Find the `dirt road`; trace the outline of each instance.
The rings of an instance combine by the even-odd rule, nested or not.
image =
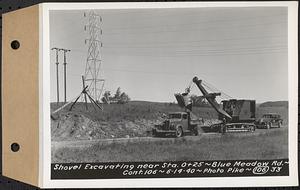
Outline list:
[[[107,145],[115,143],[120,144],[135,142],[149,142],[166,141],[172,142],[177,140],[179,138],[169,137],[164,138],[152,137],[135,137],[133,138],[127,138],[105,139],[86,140],[70,141],[52,141],[52,151],[55,150],[68,147],[69,148],[86,148],[97,144],[100,145]],[[252,136],[264,134],[268,133],[272,131],[286,130],[287,128],[288,127],[284,126],[280,128],[264,129],[256,129],[256,131],[252,132],[236,132],[223,134],[219,133],[202,133],[197,136],[186,136],[181,138],[183,138],[187,141],[197,141],[200,139],[219,138],[224,135],[229,135],[233,137],[237,136],[241,137],[242,136]]]

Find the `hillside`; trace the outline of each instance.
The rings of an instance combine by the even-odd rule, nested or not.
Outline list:
[[[275,113],[280,114],[282,119],[283,119],[283,124],[286,125],[288,124],[288,101],[272,101],[274,102],[268,101],[270,102],[265,102],[259,105],[256,110],[256,118],[258,118],[262,117],[263,114],[268,113]]]
[[[52,140],[59,141],[63,140],[86,139],[120,138],[125,137],[134,137],[149,136],[149,133],[156,123],[157,124],[163,121],[163,115],[169,112],[182,111],[182,110],[177,104],[140,101],[132,101],[126,104],[107,104],[103,105],[103,111],[94,108],[92,104],[88,104],[88,111],[85,107],[85,104],[81,102],[77,103],[71,112],[68,110],[70,106],[56,114],[52,115],[51,124],[51,134]],[[288,109],[278,103],[264,103],[264,106],[257,107],[256,115],[258,119],[260,117],[265,113],[272,112],[281,114],[281,115],[284,120],[284,124],[287,124],[288,113]],[[217,122],[218,114],[210,107],[194,107],[193,112],[196,116],[204,119],[206,125]],[[62,103],[58,105],[55,103],[51,103],[51,112],[63,105]]]
[[[134,121],[138,119],[142,119],[153,120],[157,119],[157,117],[161,116],[163,113],[166,114],[169,112],[183,111],[177,104],[169,103],[162,103],[142,101],[132,101],[126,104],[103,104],[103,111],[97,110],[93,108],[92,104],[88,103],[88,110],[85,109],[85,104],[81,102],[77,103],[72,110],[72,111],[76,112],[80,112],[84,114],[88,114],[92,120],[111,122],[109,121],[120,121],[125,120]],[[213,109],[209,107],[201,108],[196,106],[193,110],[194,114],[204,119],[217,118],[217,115]],[[57,106],[56,103],[51,103],[51,111],[53,111],[62,105]],[[61,111],[63,112],[67,111],[70,106]]]
[[[103,111],[94,108],[92,104],[88,104],[88,111],[85,107],[85,104],[80,102],[75,105],[71,112],[68,110],[70,106],[68,106],[57,114],[52,115],[51,126],[51,134],[52,140],[57,141],[63,140],[86,139],[120,138],[125,137],[134,137],[149,136],[149,133],[156,123],[157,124],[163,121],[163,115],[169,112],[182,111],[182,110],[177,104],[149,102],[143,101],[132,101],[126,104],[103,104]],[[212,108],[195,108],[194,112],[196,116],[204,118],[209,125],[211,122],[211,118],[217,118],[217,115]],[[51,103],[51,112],[63,105],[62,103],[58,105],[55,103]]]
[[[259,105],[259,107],[283,107],[288,108],[288,101],[267,101],[269,102],[265,102]]]

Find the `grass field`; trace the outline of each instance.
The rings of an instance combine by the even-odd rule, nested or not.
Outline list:
[[[283,128],[271,130],[262,130],[262,132],[254,135],[253,133],[235,133],[216,136],[209,136],[191,137],[194,138],[199,138],[199,139],[191,141],[186,138],[180,138],[169,141],[145,142],[114,143],[107,145],[96,144],[90,147],[80,148],[74,148],[67,147],[61,148],[52,152],[52,163],[61,162],[116,162],[120,161],[124,162],[129,161],[172,161],[195,160],[219,160],[242,159],[267,159],[288,158],[288,131],[287,127],[283,127]]]

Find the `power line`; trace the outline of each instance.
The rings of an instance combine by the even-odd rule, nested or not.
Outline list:
[[[111,51],[107,51],[106,49],[106,54],[110,52],[112,54],[126,56],[142,56],[161,57],[172,57],[191,56],[209,56],[228,55],[237,55],[252,54],[257,55],[261,54],[274,53],[287,52],[287,48],[270,48],[268,49],[251,49],[240,51],[237,50],[233,51],[223,51],[225,50],[219,51],[202,51],[202,52],[198,50],[198,52],[194,51],[178,51],[168,52],[168,54],[165,52],[159,52],[158,54],[154,52],[153,53],[145,52],[129,52]]]
[[[219,30],[222,29],[232,29],[232,27],[239,27],[240,30],[243,29],[255,26],[260,26],[264,27],[267,25],[286,24],[287,24],[287,21],[283,21],[281,22],[262,23],[256,24],[238,25],[232,25],[222,26],[218,25],[212,26],[204,26],[191,29],[188,30],[189,32],[194,31],[208,31],[212,29],[214,29],[213,31]],[[187,28],[177,28],[176,30],[163,30],[151,31],[149,30],[137,32],[139,31],[132,31],[134,32],[126,33],[126,35],[130,35],[143,34],[143,35],[148,34],[152,34],[152,35],[156,34],[167,33],[171,33],[182,32],[182,30]],[[106,36],[115,35],[124,35],[124,32],[106,32],[108,33],[104,33],[102,34]],[[180,30],[178,29],[182,29]]]
[[[153,54],[155,53],[149,54],[136,54],[136,52],[126,52],[110,51],[106,50],[105,53],[106,54],[122,56],[133,57],[143,57],[162,58],[174,58],[190,56],[191,57],[213,56],[217,56],[236,55],[260,55],[264,54],[281,53],[286,53],[288,49],[284,48],[277,49],[271,49],[262,51],[258,50],[254,51],[250,51],[230,52],[208,52],[204,53],[198,52],[200,53],[192,52],[189,53],[185,52],[173,52],[173,54],[171,56],[170,54],[168,55],[164,53],[163,55],[161,54]]]
[[[285,37],[287,40],[287,35],[276,35],[272,36],[268,35],[269,36],[250,36],[238,38],[228,37],[230,38],[216,39],[217,38],[209,39],[205,39],[189,41],[174,41],[174,40],[171,42],[160,42],[162,41],[152,43],[150,42],[138,43],[134,43],[140,46],[132,46],[133,43],[132,42],[126,43],[116,43],[106,42],[105,44],[117,45],[121,45],[120,48],[138,48],[149,47],[149,45],[156,45],[152,47],[162,46],[160,47],[178,46],[183,45],[190,46],[195,44],[198,45],[203,45],[202,41],[203,42],[214,42],[221,43],[224,41],[228,42],[226,41],[234,42],[236,41],[240,43],[240,41],[245,40],[251,40],[254,42],[254,40],[260,40],[261,43],[262,41],[262,39],[284,39],[281,37]],[[117,46],[110,46],[104,45],[105,48],[112,48]],[[72,51],[82,51],[84,50],[78,49],[72,49]],[[147,46],[143,45],[146,44],[147,44]],[[256,42],[254,43],[256,44],[258,43]]]
[[[117,16],[118,19],[125,20],[131,19],[130,22],[139,21],[136,19],[132,19],[133,17],[135,18],[138,16],[142,17],[143,21],[151,21],[156,20],[156,17],[153,17],[153,15],[158,16],[160,20],[168,19],[173,18],[179,15],[181,16],[190,17],[191,19],[200,18],[208,15],[209,14],[213,14],[223,18],[224,17],[225,17],[230,13],[241,14],[245,15],[245,10],[247,14],[251,13],[249,14],[253,15],[253,7],[233,8],[235,7],[227,8],[211,8],[208,9],[204,8],[204,9],[199,7],[199,8],[167,9],[158,9],[154,11],[150,9],[144,9],[132,11],[132,10],[128,11],[124,10],[126,12],[122,12],[119,10],[112,12],[112,11],[104,13],[104,16],[110,17],[113,16]],[[261,17],[267,17],[270,15],[268,10],[272,10],[273,8],[260,7],[260,11],[255,13],[256,17],[258,15]],[[284,9],[282,7],[280,11],[277,8],[276,13],[280,12],[282,15],[287,15],[287,11]],[[256,11],[257,9],[258,11],[259,7],[255,7]],[[275,14],[271,16],[275,16],[278,14]]]
[[[232,51],[239,51],[243,50],[250,51],[255,50],[260,51],[267,50],[282,49],[287,48],[287,45],[286,44],[282,44],[269,46],[262,46],[238,47],[221,49],[217,48],[220,46],[204,46],[202,45],[204,44],[198,44],[202,46],[175,46],[173,47],[177,49],[164,49],[164,51],[171,51],[176,53],[185,52],[193,52],[197,51],[206,52],[213,52]],[[167,46],[162,46],[158,45],[158,46],[148,46],[141,47],[143,46],[135,47],[124,47],[126,46],[120,47],[106,47],[106,49],[112,49],[108,51],[112,51],[115,49],[119,51],[118,49],[121,48],[121,50],[125,50],[127,52],[131,51],[138,52],[144,51],[143,49],[148,49],[154,48],[154,50],[161,51],[160,47],[161,48],[165,48]],[[74,49],[73,51],[79,52],[83,52],[82,50],[78,49]],[[218,47],[216,48],[210,49],[206,49],[210,47]],[[137,49],[133,50],[135,49],[133,48],[139,48]],[[183,49],[178,49],[178,48],[182,48]],[[128,51],[126,50],[131,49]],[[148,52],[150,51],[146,50]],[[173,46],[168,46],[171,47]],[[194,48],[189,48],[192,47]]]
[[[248,47],[244,46],[240,47],[234,47],[230,48],[227,46],[226,48],[218,46],[172,46],[168,46],[170,47],[174,47],[171,49],[162,49],[165,51],[171,51],[176,52],[174,51],[185,52],[200,51],[204,52],[225,51],[246,50],[261,50],[270,49],[283,48],[287,48],[287,45],[285,44],[278,44],[280,45],[275,44],[277,45],[267,46],[252,46]],[[151,49],[158,51],[162,51],[161,48],[165,48],[165,46],[154,46],[150,47],[106,47],[106,49],[110,49],[112,50],[116,49],[117,50],[119,49],[127,51],[136,51],[138,52],[143,51],[147,51],[148,53],[149,49]],[[212,47],[217,47],[215,48],[210,48]]]
[[[164,44],[168,45],[172,45],[172,46],[176,44],[176,45],[181,44],[192,44],[202,42],[214,42],[231,41],[249,40],[270,39],[286,37],[287,39],[287,35],[277,35],[273,36],[267,35],[269,36],[254,36],[246,37],[236,38],[228,37],[230,38],[216,39],[217,38],[209,39],[198,40],[188,41],[181,41],[163,42],[156,42],[152,44],[164,45]],[[124,45],[128,45],[128,44],[132,45],[132,42],[128,43],[107,43],[105,44]],[[151,42],[150,42],[146,42],[144,43],[151,44]],[[129,46],[124,46],[127,47]],[[105,47],[107,47],[106,45]]]
[[[158,74],[167,75],[174,75],[172,76],[185,75],[189,76],[191,75],[195,75],[195,73],[185,73],[181,72],[179,73],[169,72],[155,71],[151,71],[135,70],[126,69],[114,68],[106,68],[102,70],[108,71],[125,72],[132,73],[149,74],[155,74],[160,75]],[[73,77],[77,77],[82,75],[81,74],[72,74]]]
[[[256,19],[269,18],[273,18],[279,16],[287,16],[287,14],[274,14],[276,15],[259,16],[243,18],[244,19],[236,18],[229,19],[225,19],[209,20],[211,19],[194,22],[184,23],[170,24],[158,25],[148,26],[148,23],[147,26],[139,27],[125,27],[109,28],[104,29],[107,31],[121,30],[125,30],[148,29],[162,27],[182,26],[197,25],[197,24],[210,23],[222,23],[240,21],[244,22],[248,20]],[[161,19],[161,17],[156,18],[159,19]]]
[[[173,47],[180,48],[184,48],[184,49],[193,47],[198,48],[202,48],[204,49],[214,47],[219,47],[224,44],[220,43],[211,45],[207,44],[193,44],[182,46],[179,45],[175,43],[173,44],[166,44],[168,45],[161,44],[150,46],[152,45],[140,46],[118,46],[111,46],[109,45],[104,47],[107,49],[116,49],[120,48],[133,49],[137,48],[138,49],[149,49],[166,48]],[[251,43],[247,42],[248,43],[243,42],[245,43],[235,43],[227,44],[226,43],[227,47],[245,48],[262,48],[266,46],[258,46],[261,45],[256,42]],[[274,46],[286,46],[286,43],[283,43],[279,44],[272,44],[272,48]],[[259,45],[257,46],[248,46],[250,45]],[[265,45],[264,43],[263,45]]]

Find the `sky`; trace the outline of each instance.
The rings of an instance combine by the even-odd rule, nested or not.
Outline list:
[[[204,80],[218,89],[234,98],[241,99],[254,99],[258,103],[270,101],[288,100],[288,59],[287,36],[287,9],[283,7],[211,8],[156,9],[102,10],[95,10],[102,18],[101,27],[102,31],[101,40],[103,44],[101,51],[101,78],[105,79],[104,91],[108,90],[114,93],[118,87],[129,95],[132,100],[138,100],[160,102],[175,102],[174,93],[183,92],[194,76]],[[58,47],[72,50],[67,55],[67,100],[71,100],[81,92],[82,88],[81,75],[84,74],[87,56],[87,45],[84,40],[89,38],[88,32],[83,29],[88,20],[83,16],[86,11],[75,10],[77,11],[50,11],[50,48]],[[55,52],[51,50],[50,54],[51,60],[51,102],[56,101],[56,85]],[[63,57],[60,53],[59,63],[60,91],[60,99],[63,100]],[[191,94],[202,95],[198,88],[194,84]]]

